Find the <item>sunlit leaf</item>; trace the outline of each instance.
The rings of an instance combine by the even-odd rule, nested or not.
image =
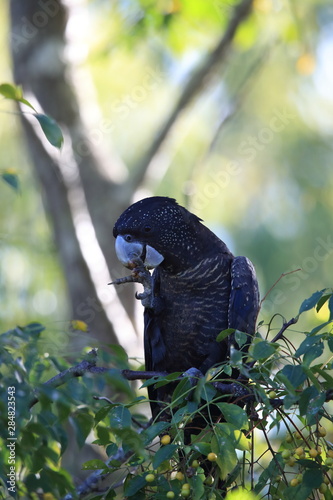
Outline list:
[[[223,415],[226,421],[233,424],[240,429],[248,429],[249,424],[248,421],[248,417],[245,410],[234,404],[225,403],[216,403]]]
[[[38,121],[46,137],[50,144],[60,149],[63,143],[63,135],[61,130],[59,126],[54,119],[46,115],[37,113],[34,115]]]
[[[107,466],[102,460],[98,459],[92,459],[94,460],[90,460],[82,464],[82,470],[94,470],[105,469],[109,468]]]
[[[211,444],[211,451],[217,454],[217,458],[216,462],[219,468],[220,472],[220,478],[224,480],[227,476],[234,468],[237,464],[237,457],[234,444],[232,440],[226,434],[222,432],[216,432],[212,439]]]
[[[235,329],[231,328],[229,328],[222,331],[217,335],[216,340],[218,342],[222,341],[223,340],[235,332]]]
[[[320,310],[324,305],[332,296],[331,292],[330,294],[324,295],[318,300],[316,307],[316,311],[319,312]]]
[[[23,97],[22,89],[20,86],[16,86],[12,84],[5,83],[0,85],[0,94],[4,96],[5,98],[19,102],[26,105],[32,109],[32,110],[36,111],[35,109],[29,101],[24,98]]]
[[[15,100],[21,99],[23,95],[21,87],[11,84],[5,83],[0,85],[0,94],[4,97],[8,99]]]
[[[333,293],[330,298],[328,303],[328,307],[330,312],[329,320],[332,321],[333,319]]]

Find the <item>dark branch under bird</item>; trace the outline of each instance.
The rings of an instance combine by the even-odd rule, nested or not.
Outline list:
[[[186,372],[194,368],[204,375],[210,367],[229,360],[231,347],[235,344],[235,336],[231,335],[219,343],[215,339],[221,331],[230,328],[247,333],[247,341],[240,347],[243,352],[247,351],[254,334],[259,305],[258,283],[253,265],[247,257],[235,257],[224,243],[215,234],[202,224],[201,219],[177,203],[174,199],[166,197],[150,197],[133,204],[117,220],[113,232],[116,239],[116,253],[122,264],[132,270],[131,276],[117,280],[115,284],[134,281],[144,284],[144,292],[137,295],[144,306],[144,345],[146,370],[162,372]],[[165,401],[168,395],[168,386],[157,388],[149,386],[150,400]],[[153,417],[162,409],[158,403],[151,403]],[[152,276],[148,269],[154,269]]]

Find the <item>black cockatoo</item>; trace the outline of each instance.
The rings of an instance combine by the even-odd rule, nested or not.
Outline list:
[[[168,372],[185,372],[192,368],[198,369],[203,374],[214,365],[226,361],[229,357],[231,345],[235,340],[232,336],[220,342],[215,341],[217,336],[223,329],[232,328],[248,333],[248,342],[241,348],[246,351],[254,333],[259,304],[258,284],[252,263],[245,257],[234,257],[223,241],[201,223],[201,219],[177,203],[174,199],[156,196],[144,199],[132,205],[121,214],[114,227],[115,244],[117,256],[125,267],[135,268],[135,262],[140,261],[147,269],[153,269],[150,296],[142,294],[146,299],[142,301],[145,306],[144,317],[144,345],[146,370]],[[151,400],[166,400],[168,390],[166,386],[156,390],[151,386],[148,391]],[[160,411],[159,405],[152,403],[153,417]]]

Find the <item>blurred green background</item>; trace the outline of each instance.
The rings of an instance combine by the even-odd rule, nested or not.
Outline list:
[[[109,277],[97,257],[96,246],[89,247],[85,239],[98,220],[110,220],[108,227],[96,228],[97,246],[103,238],[105,247],[113,247],[112,224],[124,207],[134,200],[154,194],[171,196],[202,218],[206,224],[224,240],[235,254],[248,256],[256,266],[262,298],[283,273],[302,269],[281,279],[262,304],[262,318],[266,321],[276,312],[289,319],[297,313],[300,303],[315,291],[332,285],[333,245],[332,223],[333,43],[333,6],[329,0],[294,1],[256,0],[252,12],[237,28],[232,42],[182,110],[178,112],[161,145],[149,157],[149,151],[193,76],[215,48],[233,15],[235,1],[201,0],[161,0],[154,2],[146,0],[78,0],[67,2],[67,22],[61,53],[64,71],[78,100],[79,115],[86,132],[87,143],[93,150],[105,185],[113,178],[109,194],[85,191],[85,197],[97,206],[97,216],[80,229],[77,215],[73,217],[82,250],[95,284],[107,294]],[[0,185],[0,330],[34,320],[44,323],[53,331],[67,331],[70,319],[88,319],[71,306],[66,273],[59,255],[59,243],[54,236],[54,213],[44,207],[53,183],[43,185],[28,152],[16,108],[3,98],[0,107],[0,173],[13,169],[18,174],[20,186],[18,193],[3,181]],[[35,3],[31,14],[16,13],[16,24],[20,22],[22,40],[16,39],[10,21],[9,2],[0,3],[0,65],[1,83],[14,81],[9,40],[15,51],[30,50],[30,63],[51,69],[58,63],[52,51],[40,62],[30,45],[41,46],[40,34],[52,45],[53,25],[56,21],[57,1]],[[54,116],[65,132],[65,147],[61,153],[48,152],[59,163],[68,161],[66,145],[75,139],[66,120],[66,109],[61,116]],[[114,321],[119,315],[112,298],[105,301],[115,332],[122,343],[127,334]],[[34,103],[39,100],[34,85],[15,77],[16,83],[22,83],[25,96]],[[38,103],[46,113],[49,99],[51,109],[65,103],[50,89],[47,99]],[[315,311],[304,315],[308,330],[317,319]],[[121,304],[134,292],[129,286],[120,294]],[[138,333],[143,329],[135,314],[133,324]],[[85,177],[76,156],[78,172],[73,178]],[[85,156],[84,145],[77,143],[76,151]],[[319,316],[324,322],[329,316],[324,307]],[[142,166],[141,181],[132,182]],[[73,201],[75,191],[67,190],[67,195]],[[117,267],[119,275],[126,274]]]

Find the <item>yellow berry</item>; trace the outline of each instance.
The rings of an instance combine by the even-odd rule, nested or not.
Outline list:
[[[155,479],[155,475],[151,473],[149,474],[147,474],[145,478],[146,481],[149,482],[153,482]]]
[[[303,455],[304,453],[304,451],[302,447],[298,447],[295,451],[295,454],[299,456],[299,457]]]
[[[321,437],[325,437],[327,433],[326,429],[324,428],[326,427],[319,427],[318,430],[318,435]]]
[[[171,439],[170,435],[167,434],[163,436],[162,437],[160,441],[162,445],[166,445],[170,444],[171,440]]]
[[[333,458],[329,457],[327,458],[326,458],[325,462],[324,462],[326,466],[330,466],[329,467],[333,465]]]
[[[319,492],[324,494],[324,492],[325,494],[328,488],[327,484],[323,483],[322,483],[319,488]]]
[[[288,435],[285,440],[287,443],[291,443],[293,440],[292,436],[289,434]]]
[[[188,483],[184,483],[182,486],[182,490],[184,490],[188,489],[189,491],[190,487],[190,484]]]
[[[212,462],[216,461],[217,457],[218,456],[214,453],[212,452],[207,455],[207,459]]]
[[[316,458],[318,454],[318,452],[315,448],[311,448],[310,450],[309,448],[309,456],[313,458]]]
[[[327,454],[328,457],[333,458],[333,449],[329,449],[326,454]]]
[[[294,487],[298,485],[299,483],[298,479],[297,478],[293,478],[290,482],[290,486]]]
[[[287,466],[288,464],[291,468],[292,467],[295,465],[296,461],[295,457],[291,457],[287,462]]]
[[[191,465],[193,468],[197,468],[199,467],[199,463],[198,460],[193,460],[191,464]]]
[[[290,450],[283,450],[281,454],[281,455],[284,460],[288,460],[291,456],[291,454]]]
[[[303,439],[302,438],[301,434],[297,431],[295,432],[294,433],[294,438],[297,440]]]
[[[268,397],[271,399],[275,399],[277,397],[277,393],[273,390],[271,390],[270,392],[269,390]]]
[[[210,486],[214,483],[214,479],[213,476],[209,475],[208,475],[205,480],[204,483],[209,486]]]
[[[182,489],[180,495],[181,493],[181,496],[185,498],[189,497],[191,493],[189,489]]]
[[[173,499],[175,497],[175,493],[174,492],[170,490],[170,492],[169,490],[166,494],[166,498],[171,499]]]
[[[180,481],[184,480],[184,474],[182,472],[178,471],[175,476],[175,478],[179,480]]]

